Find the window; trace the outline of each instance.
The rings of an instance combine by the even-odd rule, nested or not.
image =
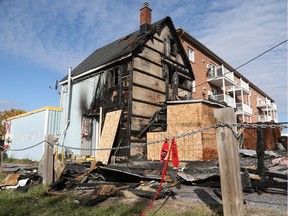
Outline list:
[[[171,50],[171,54],[172,56],[176,56],[177,54],[177,45],[174,40],[170,39],[170,44],[171,48],[170,48]]]
[[[117,79],[119,79],[118,74],[119,73],[118,68],[113,68],[115,69],[112,69],[109,71],[108,72],[107,78],[108,88],[110,88],[118,85],[119,84],[119,80]]]
[[[189,61],[193,62],[194,64],[195,60],[195,57],[194,50],[190,48],[188,48],[188,55]]]
[[[215,65],[211,63],[212,64],[208,64],[207,66],[208,72],[208,76],[209,78],[213,78],[216,77],[216,65]]]
[[[195,80],[193,81],[192,82],[192,92],[194,92],[195,94],[196,90],[196,84]]]
[[[86,117],[88,116],[83,116],[82,119],[82,138],[88,139],[92,137],[92,118]]]

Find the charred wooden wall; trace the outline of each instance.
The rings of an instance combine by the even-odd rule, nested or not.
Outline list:
[[[103,95],[98,103],[99,107],[103,107],[103,118],[102,127],[107,113],[116,110],[122,110],[118,131],[116,135],[115,140],[113,147],[122,146],[126,146],[130,144],[130,137],[129,139],[130,131],[129,109],[130,99],[130,94],[131,90],[130,83],[131,67],[132,69],[131,61],[126,61],[112,67],[106,70],[105,73],[107,73],[107,78],[106,82],[104,86],[104,90]],[[115,152],[119,156],[129,156],[129,148],[117,151],[112,151],[112,156]]]
[[[146,143],[146,133],[143,133],[151,121],[155,113],[162,109],[165,109],[165,102],[169,100],[178,100],[186,94],[187,98],[191,97],[191,89],[189,85],[189,81],[191,84],[191,78],[184,66],[183,61],[174,44],[169,28],[164,28],[161,32],[161,34],[155,34],[142,48],[142,52],[133,58],[133,73],[130,78],[132,80],[131,99],[131,132],[130,141],[132,146],[141,143]],[[142,148],[131,148],[130,153],[132,156],[138,154],[146,154],[146,146]],[[179,77],[181,77],[181,82],[179,85]],[[165,125],[162,129],[163,130],[167,129]],[[173,76],[176,77],[173,81]],[[174,92],[174,98],[172,96]]]
[[[279,138],[281,135],[281,129],[279,128],[265,128],[264,131],[264,146],[265,150],[277,150],[276,143],[279,142]],[[245,149],[256,150],[257,144],[257,128],[245,128],[245,129],[243,132],[243,149]],[[276,124],[273,122],[271,123],[267,122],[264,124]]]

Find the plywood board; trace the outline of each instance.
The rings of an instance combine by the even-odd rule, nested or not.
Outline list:
[[[167,132],[165,133],[162,132],[158,133],[147,133],[147,142],[152,142],[161,138],[162,139],[174,137],[185,133],[198,130],[202,128],[207,127],[216,123],[216,120],[214,116],[214,112],[213,108],[207,105],[200,103],[192,103],[190,104],[186,104],[168,105],[167,110]],[[207,160],[213,158],[213,159],[218,157],[217,149],[217,145],[216,140],[215,129],[211,129],[211,130],[200,132],[176,139],[178,149],[179,161],[192,161]],[[160,153],[162,144],[158,143],[155,146],[153,145],[147,147],[147,158],[150,160],[159,160]]]
[[[162,147],[163,143],[164,142],[159,140],[163,140],[167,137],[167,133],[165,132],[150,132],[148,133],[147,134],[147,143],[150,145],[147,146],[147,159],[150,160],[160,160],[160,154]],[[156,141],[161,141],[156,143],[151,144],[148,143],[151,143]]]
[[[116,111],[110,112],[106,114],[105,121],[104,120],[103,130],[100,139],[99,148],[111,148],[113,145],[115,138],[116,133],[118,128],[120,118],[122,110],[118,110]],[[112,150],[98,150],[100,151],[96,151],[95,158],[96,161],[100,161],[104,164],[106,164],[108,163],[111,151]]]

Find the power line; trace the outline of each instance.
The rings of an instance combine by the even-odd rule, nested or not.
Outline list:
[[[283,88],[287,88],[288,86],[287,84],[286,86],[271,87],[273,88],[270,89]]]
[[[238,69],[246,65],[260,57],[265,54],[276,48],[281,45],[287,42],[287,39],[269,49],[260,54],[244,63],[234,69],[234,70],[227,72],[220,76],[214,78],[211,80],[216,79],[222,77],[224,77],[226,74],[234,72]],[[195,88],[200,86],[208,82],[209,81],[205,81],[205,82],[199,84],[193,87]]]
[[[274,49],[283,44],[287,42],[287,39],[282,42],[267,50],[257,56],[241,65],[236,68],[235,70],[239,69],[239,68],[244,66],[258,58]]]

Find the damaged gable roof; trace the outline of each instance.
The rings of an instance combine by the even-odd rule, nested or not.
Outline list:
[[[180,48],[181,55],[191,75],[191,77],[194,81],[194,75],[190,64],[188,58],[185,53],[184,49],[176,32],[176,30],[170,17],[167,17],[152,24],[150,29],[148,32],[141,35],[139,30],[134,32],[111,43],[103,47],[96,50],[88,57],[74,69],[72,71],[71,76],[75,77],[84,73],[90,70],[92,70],[109,62],[125,56],[133,52],[135,53],[140,51],[139,47],[147,42],[156,32],[161,31],[167,24],[170,28],[171,34],[172,34],[177,44]],[[67,81],[68,76],[67,75],[59,82],[63,82]]]

